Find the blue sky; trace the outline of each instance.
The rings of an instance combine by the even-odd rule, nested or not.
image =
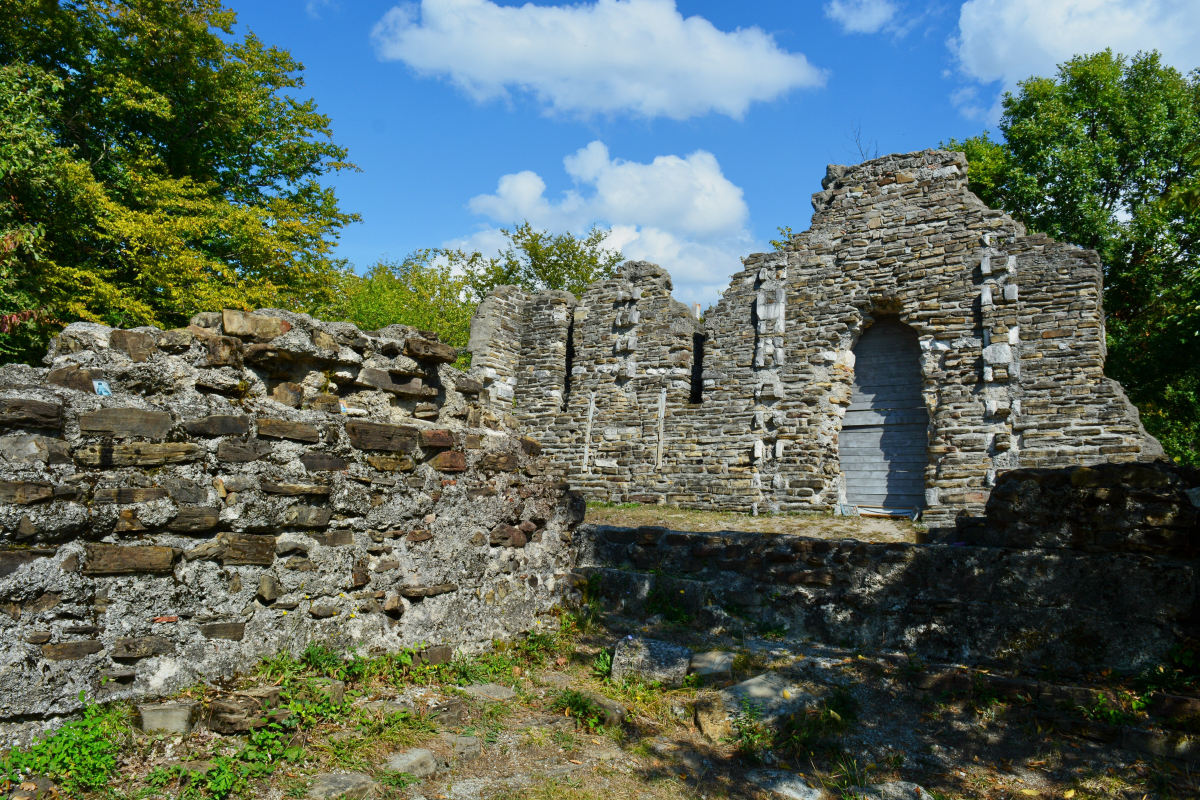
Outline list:
[[[709,304],[748,253],[767,249],[777,226],[807,227],[826,164],[860,161],[852,131],[880,154],[918,150],[994,127],[998,93],[1030,74],[1046,74],[1070,55],[1112,47],[1122,53],[1154,48],[1184,71],[1200,66],[1200,0],[984,0],[923,4],[886,0],[824,0],[820,2],[616,0],[556,5],[464,0],[227,0],[247,28],[268,43],[289,49],[306,67],[306,91],[332,119],[335,138],[363,171],[331,177],[344,208],[364,217],[344,233],[338,252],[361,270],[383,257],[398,258],[417,248],[456,245],[492,254],[503,241],[497,229],[528,218],[536,227],[580,233],[594,224],[613,230],[610,240],[629,257],[657,261],[672,272],[678,300]]]

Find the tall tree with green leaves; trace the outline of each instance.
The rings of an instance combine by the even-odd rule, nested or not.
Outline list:
[[[488,258],[477,252],[468,254],[462,251],[442,251],[452,264],[466,275],[472,292],[477,300],[481,300],[493,287],[501,285],[518,285],[529,291],[566,290],[579,297],[594,282],[613,277],[624,258],[620,251],[603,247],[610,231],[594,227],[581,239],[568,232],[556,235],[543,230],[536,230],[526,221],[521,225],[501,230],[510,244],[495,257]]]
[[[303,87],[302,68],[286,51],[264,45],[253,34],[235,35],[235,14],[216,0],[0,0],[0,213],[0,314],[36,310],[44,328],[80,319],[119,325],[178,325],[198,310],[283,304],[307,310],[326,302],[344,264],[332,255],[340,229],[358,218],[341,210],[333,190],[320,183],[328,172],[351,168],[344,149],[332,142],[329,120],[309,101],[292,96]],[[0,332],[0,347],[18,348],[14,334]]]
[[[1200,202],[1200,69],[1187,75],[1163,64],[1156,51],[1128,58],[1106,51],[1074,58],[1060,65],[1055,78],[1033,77],[1019,84],[1019,92],[1004,95],[1000,143],[987,134],[943,145],[968,153],[970,188],[989,205],[1006,210],[1031,229],[1099,252],[1103,261],[1109,354],[1106,372],[1123,383],[1150,430],[1176,460],[1200,465]]]

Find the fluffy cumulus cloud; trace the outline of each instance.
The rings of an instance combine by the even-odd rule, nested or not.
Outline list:
[[[832,0],[823,8],[827,17],[839,23],[845,33],[876,33],[892,22],[898,11],[897,5],[889,0]]]
[[[626,113],[647,118],[662,116],[681,119],[715,112],[741,119],[752,102],[777,99],[795,88],[823,86],[825,74],[800,54],[781,49],[771,35],[754,26],[725,33],[700,16],[682,17],[672,0],[599,0],[594,4],[501,6],[487,0],[423,0],[394,7],[374,26],[373,39],[380,58],[402,61],[421,74],[445,77],[477,101],[508,97],[510,90],[529,92],[554,112],[577,115]]]
[[[957,34],[949,41],[964,75],[984,84],[1000,81],[1005,89],[1013,89],[1018,81],[1034,75],[1052,76],[1057,65],[1075,55],[1096,52],[1107,48],[1128,55],[1153,49],[1160,50],[1166,62],[1185,72],[1200,67],[1200,0],[970,0],[961,6]]]
[[[476,196],[467,203],[470,210],[501,224],[528,220],[537,228],[581,234],[595,224],[612,229],[607,245],[621,250],[628,259],[659,263],[672,274],[677,299],[686,302],[713,303],[733,272],[741,268],[739,258],[764,247],[748,231],[749,213],[741,189],[726,178],[713,154],[699,150],[683,158],[673,155],[656,157],[650,164],[613,159],[604,143],[595,141],[564,159],[565,170],[576,186],[556,198],[547,197],[545,180],[530,170],[500,177],[495,193]],[[492,254],[505,243],[497,228],[489,228],[452,244]]]

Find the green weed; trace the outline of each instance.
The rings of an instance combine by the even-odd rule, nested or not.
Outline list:
[[[23,774],[46,775],[58,781],[69,794],[103,789],[117,766],[116,756],[121,740],[129,731],[123,707],[114,705],[105,707],[87,703],[83,691],[79,699],[85,703],[81,718],[69,721],[27,750],[13,750],[3,759],[3,772],[10,780],[19,783]]]
[[[817,709],[801,710],[794,713],[785,720],[775,738],[775,746],[795,758],[820,750],[834,753],[839,749],[835,741],[852,727],[857,718],[857,702],[846,688],[837,688]]]
[[[772,735],[761,721],[761,708],[747,698],[743,698],[741,703],[742,709],[742,714],[733,720],[734,735],[732,739],[741,754],[755,762],[761,761],[763,754],[770,744]]]
[[[601,680],[610,680],[612,672],[612,655],[606,650],[601,650],[592,663],[591,672],[593,676]]]
[[[576,720],[577,724],[594,732],[602,728],[605,717],[603,710],[592,700],[577,690],[569,689],[558,692],[551,703],[551,709],[558,711],[564,711]]]

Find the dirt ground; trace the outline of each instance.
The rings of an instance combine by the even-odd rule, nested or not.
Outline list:
[[[849,538],[870,542],[917,542],[924,529],[921,525],[904,518],[854,517],[836,517],[831,515],[802,513],[754,516],[742,513],[692,510],[663,505],[625,505],[589,504],[585,523],[623,527],[662,526],[681,531],[710,532],[724,531],[773,532],[831,539]]]
[[[431,673],[413,680],[347,679],[348,705],[322,721],[303,725],[291,740],[305,755],[293,764],[280,761],[269,775],[248,778],[231,797],[313,798],[312,787],[320,774],[357,772],[376,782],[369,793],[352,796],[422,800],[785,800],[800,796],[764,791],[749,781],[752,770],[777,769],[821,788],[823,800],[847,800],[851,786],[902,780],[925,786],[935,800],[1030,800],[1034,798],[1156,800],[1199,796],[1198,777],[1183,766],[1155,760],[1059,730],[1030,705],[976,694],[938,694],[914,689],[905,671],[887,660],[824,646],[712,635],[687,625],[605,617],[583,623],[529,660],[512,662],[490,679],[516,691],[513,698],[494,703],[465,692],[463,686]],[[730,740],[706,741],[691,709],[718,687],[673,689],[614,683],[596,673],[596,658],[633,634],[684,644],[699,652],[721,648],[736,653],[733,675],[723,686],[772,670],[798,670],[845,693],[839,727],[798,750],[781,747],[753,725]],[[101,798],[215,797],[200,777],[163,783],[164,768],[179,764],[211,764],[222,756],[235,765],[245,737],[220,736],[201,730],[188,736],[134,734],[123,749],[118,773]],[[368,702],[391,699],[422,709],[458,698],[466,714],[450,724],[372,721],[363,712]],[[591,726],[558,707],[568,690],[598,693],[623,705],[629,714],[622,726]],[[414,747],[428,748],[443,764],[437,773],[414,784],[382,768],[390,755]],[[470,755],[455,754],[456,736],[472,736],[479,749]],[[271,682],[261,674],[242,683],[242,688]],[[188,694],[199,699],[212,690],[198,687]]]

